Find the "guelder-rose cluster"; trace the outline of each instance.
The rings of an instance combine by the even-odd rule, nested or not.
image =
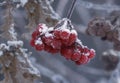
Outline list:
[[[33,46],[36,50],[41,51],[43,50],[48,52],[51,53],[60,53],[62,57],[63,55],[67,60],[71,60],[75,62],[75,63],[79,65],[88,63],[90,59],[92,59],[95,55],[95,51],[92,49],[90,49],[86,46],[82,45],[81,41],[78,38],[76,30],[74,29],[69,19],[68,19],[65,18],[58,22],[58,24],[54,27],[48,27],[44,24],[39,24],[35,31],[32,34],[32,38],[30,42],[31,46]]]

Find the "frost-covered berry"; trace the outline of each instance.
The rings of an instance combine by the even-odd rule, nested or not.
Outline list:
[[[60,26],[55,26],[55,28],[51,27],[49,28],[44,24],[39,24],[37,28],[32,34],[32,38],[30,42],[31,46],[35,48],[36,50],[41,51],[43,50],[53,54],[54,53],[59,53],[68,60],[72,60],[73,61],[77,64],[79,65],[82,64],[86,64],[90,59],[94,57],[95,53],[95,51],[91,49],[90,49],[86,46],[84,46],[80,40],[78,38],[76,30],[74,29],[69,19],[63,19],[57,24]]]
[[[91,54],[87,57],[90,58],[94,58],[95,54],[95,50],[93,49],[91,49],[89,53]]]
[[[70,45],[74,43],[75,42],[77,38],[77,34],[75,30],[72,30],[69,37],[69,43]]]
[[[61,44],[62,46],[61,40],[55,39],[54,39],[51,44],[51,46],[55,49],[61,49]]]
[[[44,48],[44,44],[37,44],[36,46],[35,44],[35,49],[39,51],[42,51]]]
[[[54,36],[56,39],[60,39],[60,34],[61,30],[54,30],[53,35],[54,33]]]
[[[58,53],[60,51],[57,49],[55,49],[50,46],[46,45],[45,44],[44,50],[50,53]]]
[[[79,60],[77,61],[76,62],[77,66],[78,65],[86,64],[89,60],[89,58],[83,54],[82,54]]]
[[[64,48],[62,49],[61,50],[61,55],[65,57],[65,58],[69,60],[69,58],[70,60],[73,53],[73,50],[70,48]]]
[[[34,31],[32,34],[32,38],[35,39],[36,39],[39,34],[40,34],[39,31]]]
[[[46,37],[47,36],[43,36],[42,39],[45,44],[50,45],[51,45],[52,41],[54,40],[52,36]]]
[[[71,57],[71,60],[74,61],[78,61],[80,59],[81,55],[82,54],[78,51],[76,52],[74,52]]]
[[[65,39],[69,39],[70,34],[70,30],[69,29],[65,29],[61,31],[60,34],[60,38],[64,40]]]

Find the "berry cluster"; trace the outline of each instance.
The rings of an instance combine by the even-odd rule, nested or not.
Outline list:
[[[75,29],[73,27],[70,21],[71,20],[64,18],[66,19],[64,19],[59,22],[58,23],[55,27],[49,27],[49,28],[44,24],[39,24],[36,30],[32,34],[32,38],[30,44],[31,42],[31,46],[35,47],[36,50],[41,51],[43,50],[48,52],[51,53],[62,53],[60,54],[66,58],[66,59],[74,61],[78,65],[87,63],[88,61],[94,57],[95,53],[96,52],[92,49],[90,49],[86,46],[83,46],[79,39],[77,37],[77,33]]]
[[[120,35],[119,37],[120,31],[120,26],[119,28],[120,25],[117,24],[120,23],[120,22],[117,21],[120,19],[119,17],[119,19],[113,19],[112,17],[113,20],[102,18],[97,17],[95,18],[88,23],[88,27],[86,31],[89,35],[93,35],[101,37],[102,40],[109,40],[107,41],[113,42],[114,46],[114,47],[116,50],[120,50]],[[112,21],[114,20],[114,22]]]

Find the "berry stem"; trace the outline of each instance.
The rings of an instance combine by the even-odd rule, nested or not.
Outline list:
[[[74,9],[76,0],[72,0],[72,4],[68,12],[67,17],[69,19],[70,19]]]

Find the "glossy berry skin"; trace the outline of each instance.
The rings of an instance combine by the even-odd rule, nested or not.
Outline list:
[[[52,43],[53,39],[53,37],[49,36],[51,37],[44,37],[46,36],[42,37],[43,42],[48,45],[50,45]]]
[[[34,31],[32,34],[32,38],[35,39],[36,39],[39,34],[40,34],[39,31]]]
[[[65,39],[69,39],[70,33],[71,32],[63,31],[65,30],[61,31],[60,36],[60,38],[64,40]]]
[[[33,48],[35,45],[35,40],[33,39],[30,40],[30,44]]]
[[[72,53],[73,55],[73,50],[70,48],[65,48],[61,49],[61,51],[62,56],[64,56],[67,60],[71,59]]]
[[[44,44],[37,44],[36,46],[35,44],[35,49],[38,51],[42,51],[44,48]]]
[[[82,54],[79,60],[77,61],[76,62],[77,66],[78,65],[86,64],[89,60],[90,59],[86,56]]]
[[[77,35],[72,33],[71,33],[69,37],[69,45],[71,45],[76,41],[77,37]]]
[[[91,59],[94,58],[95,54],[95,52],[92,48],[92,50],[90,50],[90,55],[87,57]]]
[[[51,44],[51,46],[55,49],[61,49],[61,44],[62,46],[61,41],[62,40],[54,39]]]
[[[50,46],[46,45],[45,46],[44,50],[53,54],[56,53],[60,52],[59,51],[58,49],[55,49]]]
[[[60,39],[60,36],[61,30],[54,30],[54,33],[53,31],[54,36],[56,39]]]
[[[74,61],[78,61],[80,59],[81,55],[82,54],[78,51],[77,51],[73,53],[71,57],[71,60]]]

